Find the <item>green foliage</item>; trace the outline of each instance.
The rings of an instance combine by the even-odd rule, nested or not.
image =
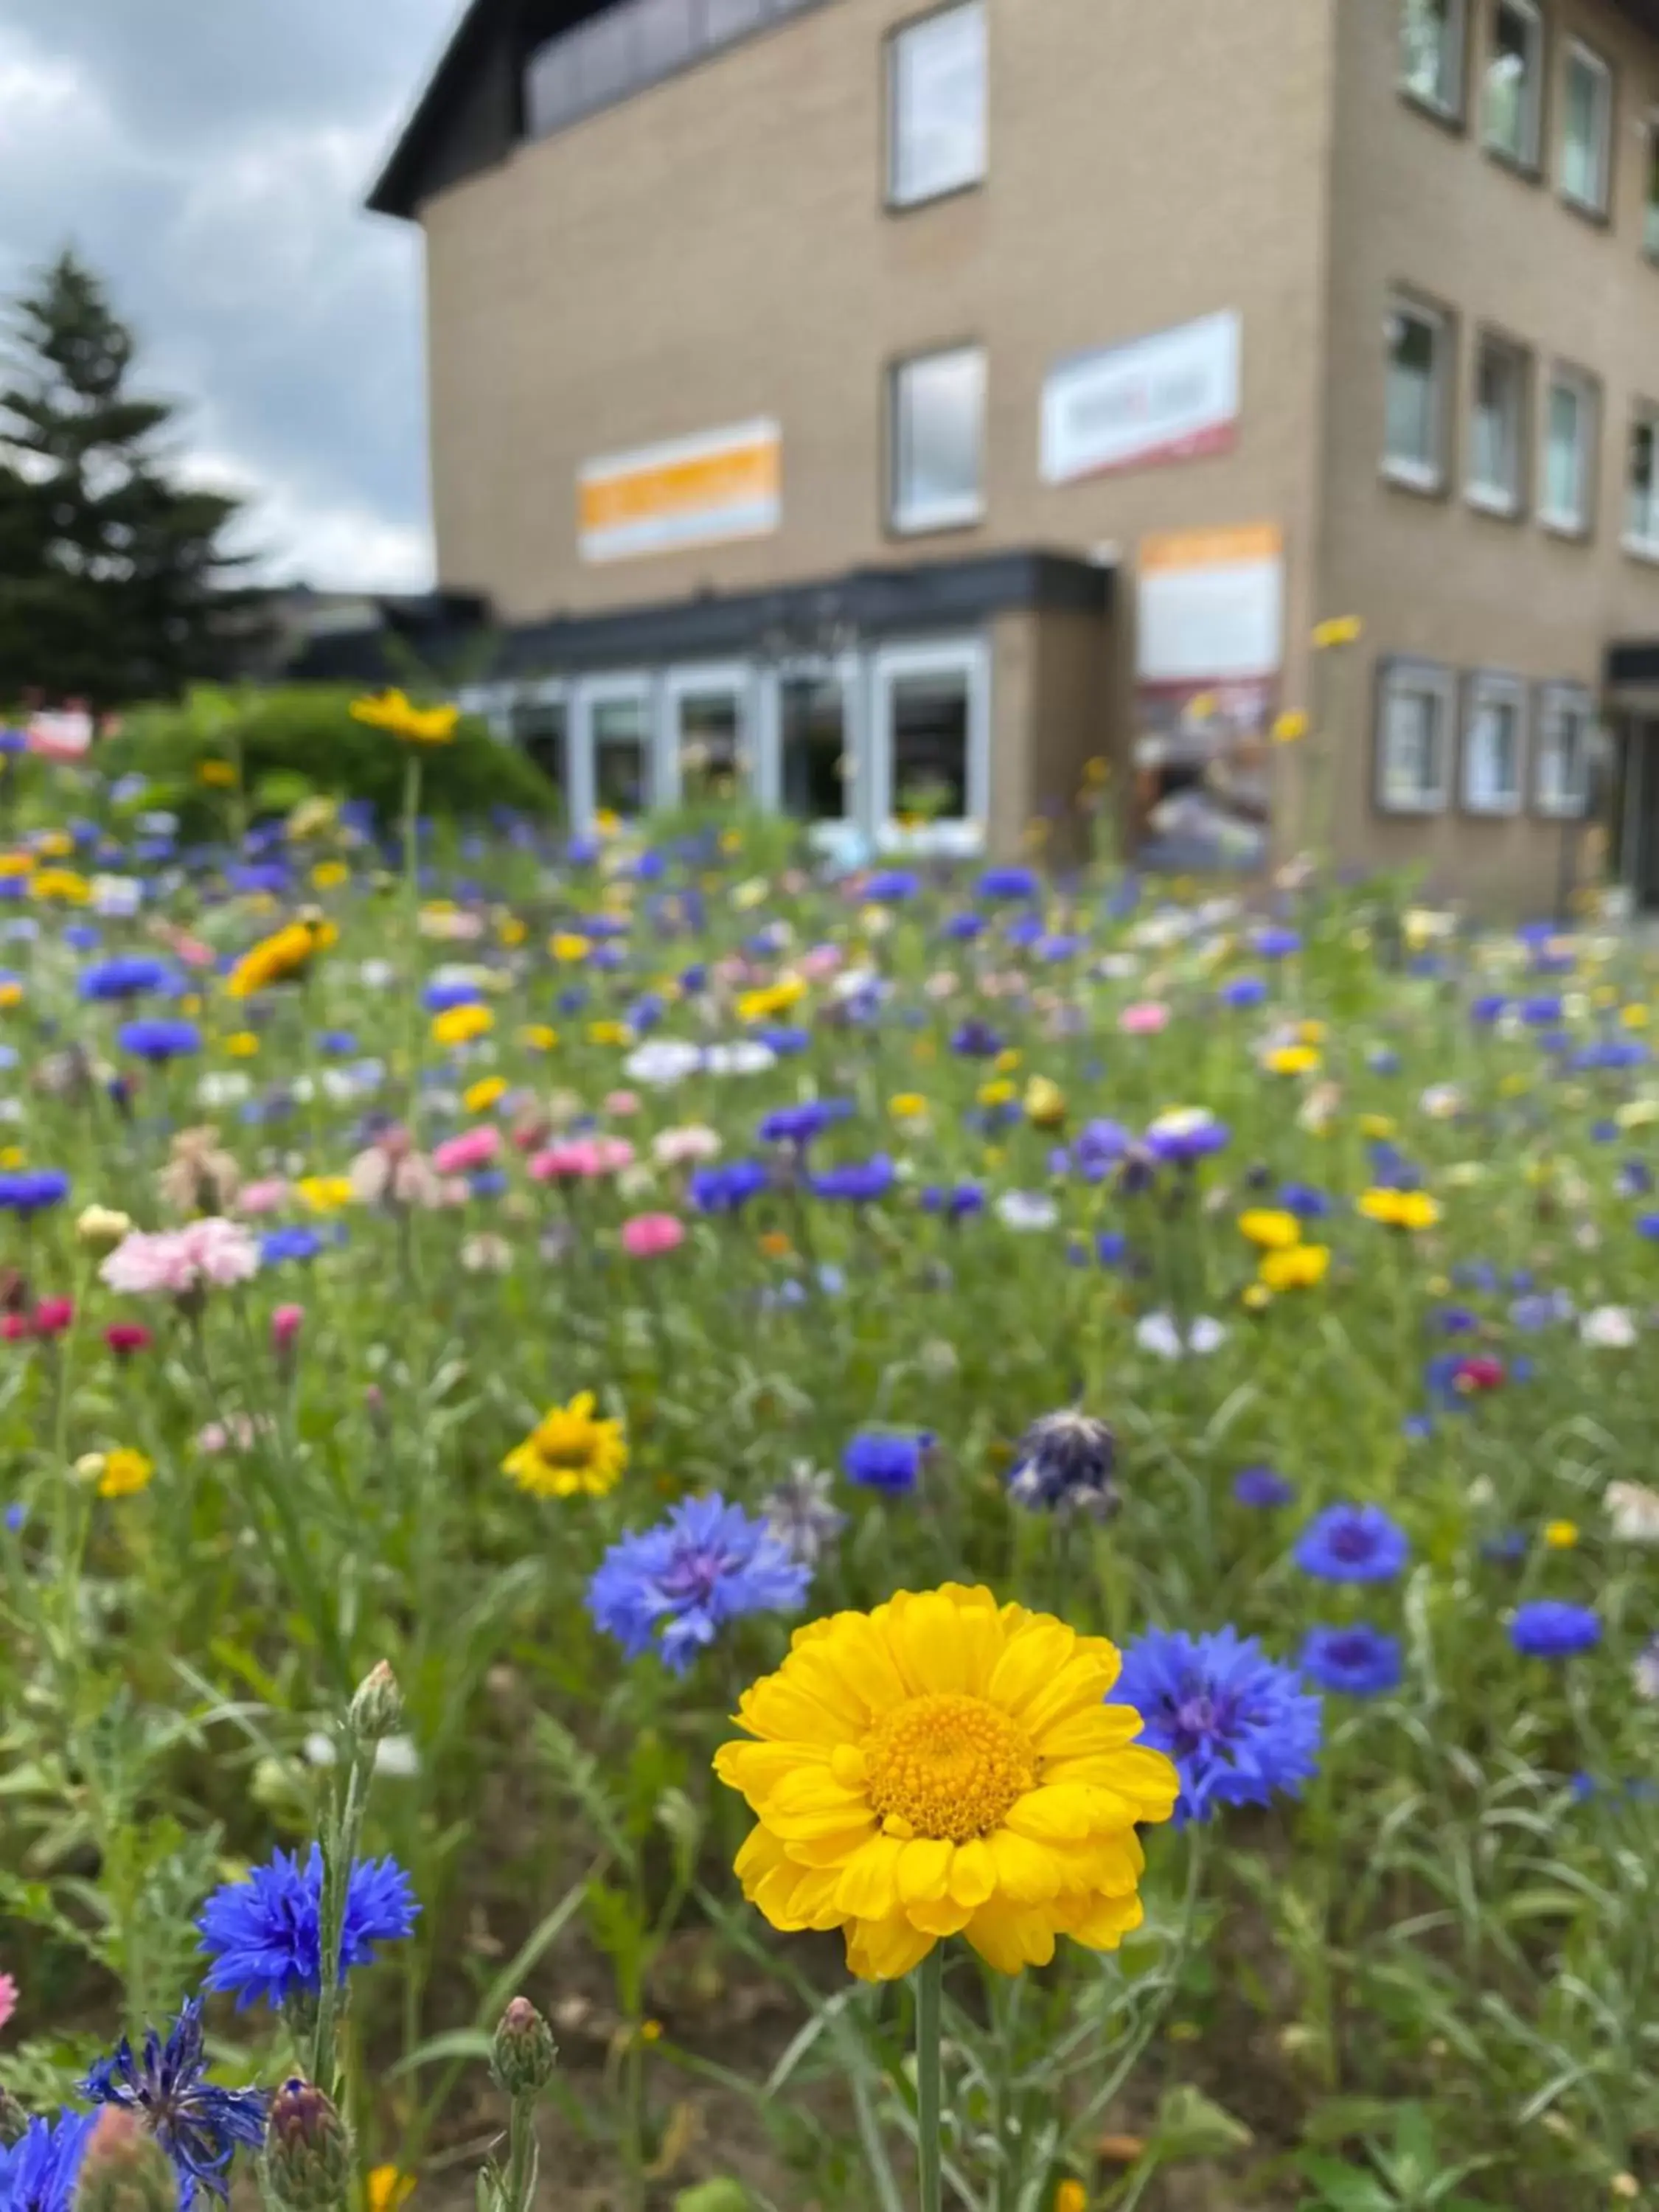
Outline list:
[[[134,396],[129,381],[136,341],[112,310],[101,282],[67,251],[15,303],[0,416],[0,700],[36,690],[50,700],[79,698],[102,708],[134,697],[173,696],[190,678],[223,673],[259,629],[252,594],[234,588],[237,562],[221,543],[239,502],[177,481],[164,441],[175,411],[169,404]]]
[[[207,836],[233,828],[240,809],[251,816],[286,811],[312,793],[368,801],[384,823],[396,822],[408,754],[396,738],[352,718],[353,690],[323,684],[228,692],[198,688],[180,706],[145,706],[126,717],[119,734],[100,748],[100,763],[111,777],[139,771],[153,782],[145,802],[177,811],[187,837]],[[495,739],[478,718],[463,715],[450,744],[421,747],[422,811],[465,819],[483,817],[498,806],[545,817],[556,805],[556,790],[523,754]],[[238,779],[234,786],[218,787],[202,781],[203,765],[227,763]]]

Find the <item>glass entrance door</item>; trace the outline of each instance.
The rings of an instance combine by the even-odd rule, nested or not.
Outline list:
[[[678,799],[692,806],[734,805],[751,790],[754,769],[753,685],[748,667],[737,664],[671,670],[663,682],[664,728],[661,766],[665,805]]]
[[[983,848],[989,800],[989,654],[982,641],[971,638],[933,645],[883,647],[875,654],[873,673],[873,809],[878,844],[887,851],[975,853]]]
[[[645,814],[659,803],[653,688],[648,677],[586,678],[577,689],[569,762],[572,824],[580,830],[588,830],[600,813],[627,821]]]

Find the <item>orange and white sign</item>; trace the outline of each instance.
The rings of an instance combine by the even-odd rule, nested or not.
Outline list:
[[[1142,684],[1261,678],[1277,673],[1281,663],[1284,615],[1283,539],[1277,525],[1264,524],[1151,535],[1139,544],[1137,676]]]
[[[690,546],[770,534],[781,521],[781,432],[776,421],[760,420],[588,462],[579,471],[577,486],[578,547],[584,562],[601,562],[662,553]]]

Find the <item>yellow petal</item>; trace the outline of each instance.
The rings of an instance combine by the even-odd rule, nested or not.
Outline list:
[[[1049,1849],[1006,1827],[995,1832],[988,1840],[1000,1891],[1016,1903],[1033,1903],[1054,1895],[1064,1884],[1063,1864]]]
[[[897,1908],[896,1869],[901,1855],[908,1846],[879,1833],[861,1844],[842,1869],[836,1895],[838,1908],[849,1917],[865,1920],[881,1920],[891,1915]]]
[[[1104,1704],[1068,1714],[1048,1725],[1033,1741],[1044,1762],[1064,1757],[1077,1757],[1113,1751],[1134,1741],[1142,1726],[1141,1717],[1132,1707]]]
[[[1070,1657],[1076,1639],[1073,1632],[1060,1622],[1039,1617],[1021,1626],[1009,1639],[994,1670],[987,1692],[992,1703],[1023,1720],[1026,1706],[1048,1686]]]
[[[1065,1932],[1086,1947],[1099,1949],[1115,1948],[1125,1933],[1140,1925],[1144,1918],[1144,1908],[1138,1894],[1133,1892],[1124,1896],[1090,1898],[1074,1916],[1066,1916],[1062,1922]]]
[[[955,1846],[947,1839],[918,1838],[904,1844],[897,1870],[897,1888],[900,1899],[906,1906],[922,1899],[936,1899],[946,1896]]]
[[[991,1966],[1006,1973],[1016,1973],[1027,1965],[1046,1965],[1052,1957],[1054,1946],[1053,1929],[1044,1913],[1022,1910],[1002,1900],[995,1899],[980,1908],[966,1925],[968,1940]]]
[[[997,1886],[997,1864],[991,1845],[984,1839],[975,1839],[957,1848],[951,1863],[950,1877],[950,1894],[958,1903],[975,1908],[993,1894]]]
[[[900,1916],[879,1920],[860,1920],[849,1923],[846,1933],[847,1963],[850,1971],[860,1979],[896,1979],[909,1972],[933,1947],[935,1938]]]
[[[1088,1799],[1093,1794],[1073,1784],[1041,1788],[1025,1794],[1012,1805],[1005,1817],[1006,1827],[1040,1843],[1066,1843],[1084,1838],[1096,1824]]]

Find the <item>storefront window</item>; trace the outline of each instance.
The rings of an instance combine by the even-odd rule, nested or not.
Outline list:
[[[965,675],[896,677],[891,688],[891,812],[899,822],[919,824],[935,820],[961,821],[969,816],[968,775],[969,715],[969,686]]]
[[[599,702],[592,709],[593,769],[595,805],[626,817],[643,813],[649,803],[649,723],[647,706],[643,697]]]
[[[783,811],[798,819],[810,822],[842,820],[848,811],[848,735],[842,687],[837,680],[826,678],[786,678],[781,688],[781,780]]]

